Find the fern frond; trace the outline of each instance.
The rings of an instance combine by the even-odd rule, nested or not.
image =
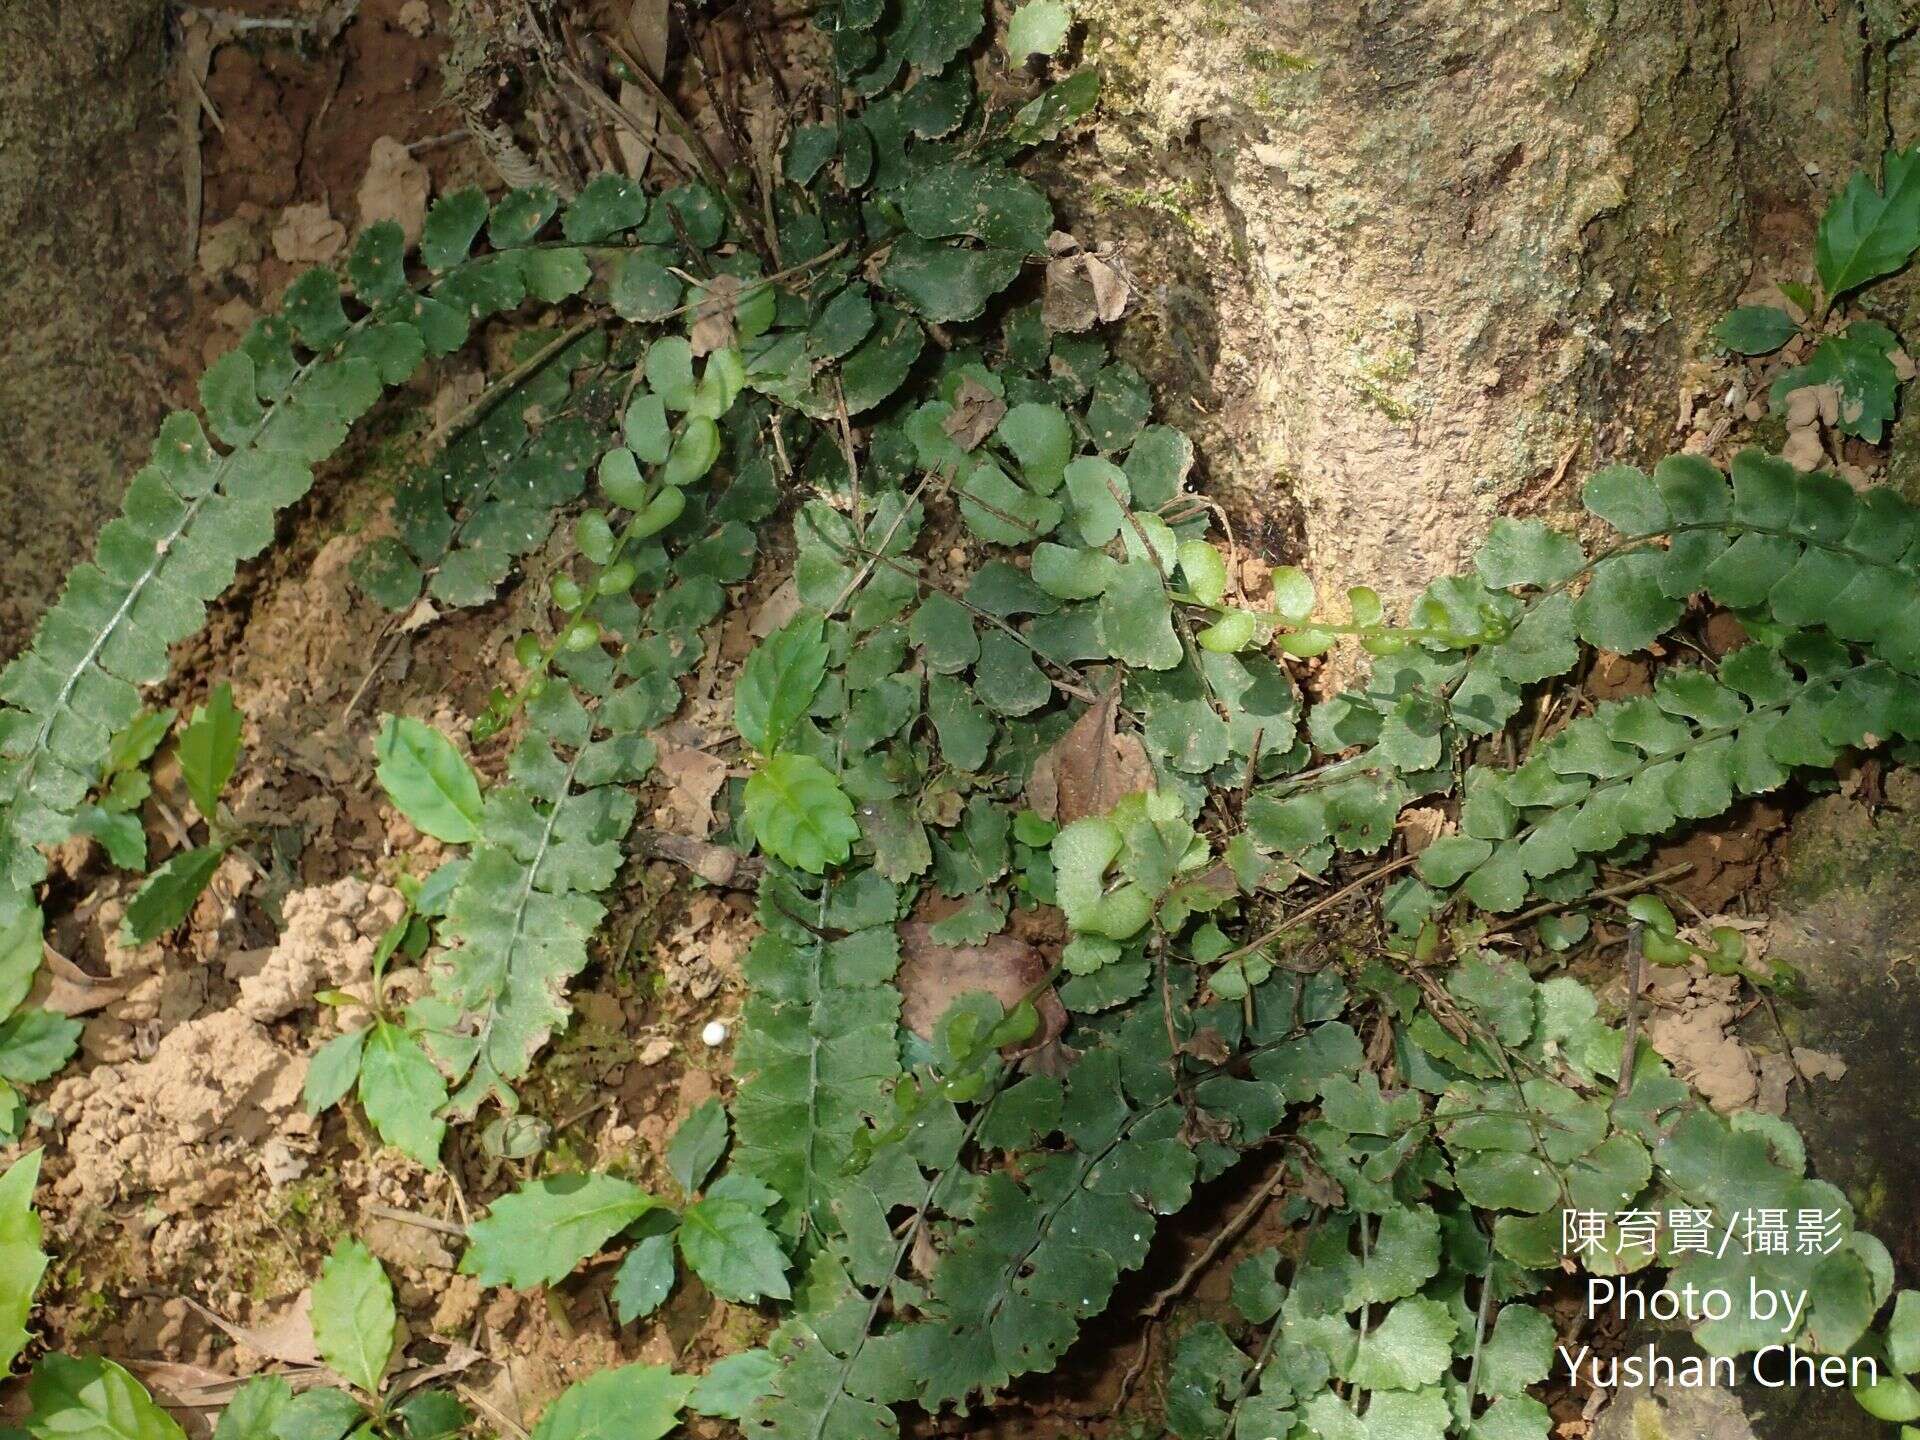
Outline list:
[[[619,782],[641,779],[652,764],[652,749],[592,740],[593,719],[570,690],[557,685],[528,708],[533,731],[513,753],[509,781],[489,792],[481,824],[482,837],[451,898],[445,931],[456,942],[436,971],[434,996],[440,1003],[415,1007],[437,1054],[465,1083],[449,1103],[454,1114],[471,1115],[490,1093],[511,1104],[511,1083],[526,1074],[533,1057],[568,1016],[565,986],[588,962],[587,944],[606,912],[595,896],[611,886],[623,860],[620,843],[631,827],[636,803]],[[571,754],[563,762],[555,746]]]
[[[1852,663],[1845,647],[1821,636],[1801,636],[1781,653],[1757,644],[1742,648],[1721,665],[1717,678],[1702,670],[1670,671],[1659,679],[1651,696],[1601,704],[1593,715],[1576,720],[1518,769],[1475,788],[1464,816],[1464,832],[1423,853],[1418,870],[1430,884],[1462,883],[1462,894],[1485,910],[1510,911],[1523,904],[1532,882],[1549,877],[1639,837],[1663,834],[1681,821],[1713,817],[1729,809],[1738,797],[1773,790],[1800,766],[1831,766],[1844,749],[1872,740],[1920,737],[1920,681],[1877,662]]]
[[[899,962],[899,892],[870,871],[809,893],[783,870],[762,881],[759,914],[764,929],[746,956],[745,973],[752,992],[743,1012],[737,1059],[739,1086],[735,1102],[736,1163],[775,1189],[786,1203],[785,1229],[798,1236],[833,1228],[830,1201],[844,1177],[858,1132],[885,1108],[888,1089],[901,1072],[896,1037],[901,1001],[890,982]]]

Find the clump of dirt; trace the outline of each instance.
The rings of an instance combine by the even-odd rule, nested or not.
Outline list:
[[[371,978],[373,953],[380,936],[404,914],[405,901],[397,890],[350,876],[330,885],[297,892],[284,905],[286,927],[276,945],[251,973],[241,974],[236,1009],[251,1020],[264,1023],[277,1020],[312,1003],[314,995],[323,986],[364,997]]]
[[[272,1163],[268,1140],[306,1141],[315,1123],[297,1107],[306,1058],[276,1040],[262,1024],[238,1010],[222,1010],[167,1030],[145,1062],[101,1065],[58,1083],[47,1105],[62,1128],[71,1167],[54,1182],[53,1193],[73,1206],[106,1205],[129,1195],[146,1194],[163,1214],[223,1202]]]

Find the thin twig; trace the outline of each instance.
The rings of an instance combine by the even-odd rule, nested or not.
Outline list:
[[[1688,872],[1694,867],[1689,863],[1681,863],[1646,876],[1641,876],[1589,893],[1581,898],[1581,902],[1549,901],[1523,911],[1498,925],[1489,927],[1488,936],[1506,933],[1542,915],[1568,909],[1570,904],[1598,900],[1610,900],[1650,888]]]
[[[466,1226],[382,1204],[369,1204],[363,1207],[365,1213],[371,1216],[413,1226],[464,1239],[467,1234]]]
[[[1357,879],[1308,906],[1247,944],[1219,958],[1218,965],[1224,965],[1257,951],[1296,926],[1321,913],[1378,879],[1414,864],[1416,856],[1405,856],[1376,867]]]
[[[1622,1054],[1613,1102],[1610,1111],[1625,1099],[1632,1087],[1634,1077],[1640,1015],[1640,993],[1642,982],[1644,954],[1644,926],[1635,922],[1629,927],[1627,943],[1627,1005],[1623,1035]]]
[[[1281,1162],[1264,1184],[1257,1189],[1239,1212],[1211,1238],[1207,1246],[1187,1265],[1176,1279],[1152,1297],[1139,1313],[1145,1318],[1157,1319],[1171,1302],[1183,1295],[1226,1248],[1251,1226],[1287,1178],[1286,1164]]]

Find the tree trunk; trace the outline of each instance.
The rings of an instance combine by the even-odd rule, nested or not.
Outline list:
[[[0,0],[0,282],[8,314],[0,330],[0,660],[19,650],[72,564],[91,550],[95,531],[114,509],[152,434],[158,405],[153,366],[138,363],[185,263],[173,116],[161,0]]]
[[[1915,44],[1894,39],[1920,16],[1788,0],[1130,0],[1094,0],[1088,9],[1107,94],[1097,166],[1110,174],[1093,235],[1118,231],[1157,323],[1138,358],[1168,397],[1197,390],[1202,404],[1174,417],[1195,429],[1212,481],[1274,551],[1298,547],[1328,586],[1368,583],[1400,597],[1462,566],[1493,515],[1564,509],[1596,464],[1656,459],[1686,439],[1674,426],[1710,325],[1756,274],[1799,273],[1810,265],[1812,226],[1830,188],[1916,127]]]

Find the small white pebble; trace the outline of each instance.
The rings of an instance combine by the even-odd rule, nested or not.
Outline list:
[[[729,1035],[728,1025],[719,1020],[713,1020],[706,1024],[701,1033],[702,1042],[710,1048],[716,1048],[725,1043]]]

